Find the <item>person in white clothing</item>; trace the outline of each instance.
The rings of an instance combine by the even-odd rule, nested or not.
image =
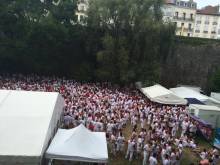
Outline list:
[[[188,128],[189,124],[187,120],[184,120],[182,123],[182,129],[181,136],[183,136],[186,132]]]
[[[117,145],[116,151],[119,152],[120,151],[121,153],[124,149],[124,144],[125,138],[122,134],[122,132],[120,132],[118,137],[116,141],[116,145]]]
[[[112,133],[111,137],[110,141],[111,139],[111,152],[115,157],[116,155],[116,138]]]
[[[205,148],[200,154],[201,159],[203,160],[207,158],[208,154],[208,153]]]
[[[132,140],[128,140],[128,147],[127,152],[125,158],[128,159],[129,157],[129,161],[132,161],[133,159],[133,157],[135,149],[135,141],[131,139]]]
[[[174,148],[173,150],[172,148],[172,151],[170,157],[170,164],[172,165],[176,165],[177,159],[176,153]]]
[[[151,157],[150,155],[149,161],[149,165],[157,165],[158,163],[157,159],[156,158],[156,154],[154,153]]]
[[[171,165],[170,160],[168,155],[166,153],[165,158],[162,163],[164,165]]]
[[[150,151],[150,145],[149,144],[145,144],[143,150],[143,165],[147,165],[147,161],[149,157]]]
[[[137,148],[136,152],[137,150],[137,157],[140,156],[142,150],[143,144],[143,140],[139,134],[137,141],[137,143],[136,147],[137,145],[136,150]]]

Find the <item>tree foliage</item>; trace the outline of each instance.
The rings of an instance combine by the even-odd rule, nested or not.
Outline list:
[[[174,33],[175,29],[172,25],[163,24],[161,10],[162,0],[90,0],[90,6],[84,24],[77,23],[75,13],[77,5],[77,0],[46,0],[42,1],[30,0],[2,0],[0,4],[0,72],[8,72],[35,73],[45,75],[56,75],[72,77],[79,80],[92,81],[109,81],[123,84],[138,81],[157,81],[160,76],[160,67],[168,55],[173,44]]]
[[[169,53],[170,48],[172,44],[175,29],[170,24],[163,24],[161,11],[162,1],[160,0],[110,0],[106,1],[100,0],[90,0],[90,7],[88,12],[87,25],[89,28],[98,29],[104,33],[101,39],[102,47],[96,54],[98,65],[96,73],[98,78],[103,81],[105,80],[124,83],[133,82],[137,80],[148,81],[155,81],[159,79],[159,75],[160,73],[159,68],[161,60],[164,60]]]

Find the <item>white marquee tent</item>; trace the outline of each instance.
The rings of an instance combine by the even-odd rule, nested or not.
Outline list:
[[[107,145],[105,133],[103,132],[92,132],[86,128],[85,127],[85,126],[81,124],[77,127],[72,129],[66,130],[68,129],[59,129],[48,149],[45,156],[46,158],[50,159],[67,160],[81,162],[86,162],[103,163],[107,163],[108,157]]]
[[[176,94],[178,96],[182,98],[196,98],[198,100],[203,102],[208,100],[209,98],[209,97],[198,92],[189,88],[185,87],[178,87],[176,88],[170,88],[170,90]]]
[[[49,142],[53,137],[55,133],[57,125],[60,119],[64,102],[63,98],[58,93],[46,92],[17,91],[7,90],[0,90],[0,153],[0,164],[9,165],[37,165],[41,164],[44,153],[47,147]]]
[[[178,96],[182,98],[195,98],[200,101],[208,105],[211,105],[220,106],[220,101],[216,100],[215,98],[209,97],[198,92],[192,89],[185,87],[178,87],[176,88],[170,88],[170,90]]]
[[[158,84],[156,85],[144,88],[141,88],[142,93],[150,99],[151,101],[156,102],[161,104],[178,105],[185,105],[187,104],[187,100],[184,99],[179,97],[173,93],[173,92]]]

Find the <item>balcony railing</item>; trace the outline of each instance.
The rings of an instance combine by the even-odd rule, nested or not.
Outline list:
[[[173,19],[175,20],[188,21],[194,21],[194,19],[192,18],[187,18],[174,16]]]
[[[178,27],[177,28],[178,31],[189,32],[193,32],[194,29],[192,28]]]

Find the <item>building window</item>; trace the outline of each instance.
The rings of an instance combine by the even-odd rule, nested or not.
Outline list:
[[[190,19],[193,20],[193,14],[190,14]]]
[[[207,34],[209,32],[207,31],[203,31],[203,33]]]
[[[175,17],[178,18],[178,14],[180,13],[176,12],[175,13]]]
[[[184,25],[184,23],[181,23],[182,28]]]
[[[213,25],[218,25],[218,23],[217,22],[213,22]]]
[[[200,30],[195,30],[195,33],[200,33]]]
[[[216,34],[216,31],[212,31],[211,34]]]
[[[183,13],[183,18],[185,21],[186,17],[186,13]]]
[[[180,6],[184,6],[184,2],[182,0],[180,3]]]
[[[209,25],[209,21],[205,21],[205,24],[208,25]]]
[[[195,23],[197,24],[201,24],[201,21],[200,20]]]
[[[192,24],[190,22],[188,25],[188,29],[191,30],[192,30]]]

